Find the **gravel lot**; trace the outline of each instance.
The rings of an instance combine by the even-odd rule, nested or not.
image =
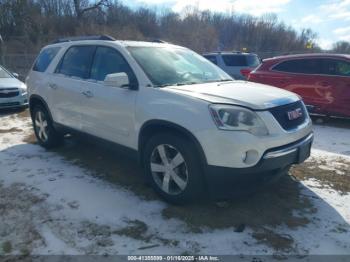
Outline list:
[[[67,138],[63,147],[52,151],[47,151],[35,144],[27,111],[21,112],[5,111],[0,116],[0,255],[19,254],[212,254],[274,255],[278,259],[287,255],[340,254],[350,254],[350,120],[331,120],[322,124],[318,118],[315,125],[315,142],[310,159],[305,164],[292,168],[290,175],[271,187],[265,188],[251,196],[220,203],[207,202],[188,206],[171,206],[160,200],[144,182],[141,171],[134,161],[108,148],[102,147],[74,137]]]

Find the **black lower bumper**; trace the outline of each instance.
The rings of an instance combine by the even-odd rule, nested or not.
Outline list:
[[[233,197],[253,192],[265,185],[275,181],[287,173],[291,165],[304,162],[310,155],[310,151],[313,140],[313,135],[312,133],[302,139],[293,143],[276,148],[270,149],[266,151],[260,161],[255,166],[247,168],[230,168],[207,165],[206,170],[206,178],[208,189],[212,197],[217,199]]]

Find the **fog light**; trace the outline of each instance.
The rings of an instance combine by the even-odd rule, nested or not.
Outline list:
[[[242,155],[242,161],[245,162],[247,158],[247,152],[244,152]]]
[[[255,150],[250,150],[246,151],[243,155],[242,153],[242,159],[245,164],[253,164],[258,161],[258,152]]]

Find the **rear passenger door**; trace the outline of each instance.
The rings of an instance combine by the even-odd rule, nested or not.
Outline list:
[[[88,133],[125,146],[131,146],[135,131],[134,122],[134,115],[135,103],[137,95],[138,82],[134,73],[126,60],[120,52],[114,48],[106,46],[98,46],[93,61],[91,71],[90,78],[83,87],[84,92],[90,94],[82,98],[82,130]],[[118,73],[125,72],[128,76],[130,84],[129,88],[122,88],[107,86],[103,82],[107,74]]]
[[[52,113],[56,122],[77,130],[81,130],[82,126],[81,124],[82,108],[81,103],[84,97],[84,86],[87,78],[89,78],[91,66],[96,47],[89,45],[82,45],[80,46],[72,46],[68,49],[58,65],[54,73],[50,78],[49,87],[51,90],[51,107],[53,108]],[[89,112],[83,112],[86,114]]]
[[[322,86],[328,86],[328,92],[327,96],[330,101],[326,109],[329,113],[337,115],[345,115],[350,116],[350,62],[344,60],[327,58],[328,59],[323,59],[323,75],[321,75],[317,84],[322,88]]]
[[[281,62],[272,68],[272,72],[274,72],[274,77],[273,81],[275,86],[294,92],[300,95],[303,99],[306,104],[323,108],[328,99],[325,95],[329,87],[325,86],[320,87],[317,83],[319,78],[318,75],[322,73],[322,61],[317,58],[300,58],[298,59],[293,59]]]

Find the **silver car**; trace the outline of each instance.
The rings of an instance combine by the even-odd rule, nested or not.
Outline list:
[[[255,54],[251,53],[233,52],[214,52],[210,53],[203,54],[203,56],[213,63],[218,66],[227,73],[235,79],[240,80],[245,80],[250,72],[260,65],[261,61],[259,57]]]
[[[27,92],[27,88],[25,84],[16,78],[17,75],[8,71],[4,67],[0,66],[0,109],[5,108],[25,107],[28,106]]]

